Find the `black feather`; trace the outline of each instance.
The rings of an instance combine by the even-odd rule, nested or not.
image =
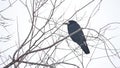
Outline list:
[[[89,54],[90,52],[86,42],[86,40],[83,32],[82,29],[80,31],[76,33],[71,36],[70,36],[72,40],[78,44],[86,54]],[[74,20],[70,20],[68,24],[68,33],[70,34],[77,30],[81,28],[79,24],[75,21]]]

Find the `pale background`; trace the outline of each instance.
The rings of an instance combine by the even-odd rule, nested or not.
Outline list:
[[[12,47],[11,49],[2,53],[0,53],[0,58],[1,56],[0,64],[1,64],[3,60],[13,54],[16,48],[15,44],[19,44],[24,41],[24,40],[27,35],[30,28],[29,17],[28,13],[26,13],[27,11],[25,7],[18,1],[16,3],[9,8],[3,12],[0,12],[0,14],[9,19],[11,20],[9,20],[4,21],[9,25],[6,29],[1,26],[0,27],[0,36],[5,36],[10,35],[11,38],[8,40],[3,40],[8,42],[3,42],[1,39],[0,46],[0,52],[1,52],[7,49],[8,48]],[[120,22],[120,0],[103,0],[101,4],[100,5],[99,11],[92,17],[90,21],[90,25],[87,27],[98,30],[103,27],[109,23],[118,22]],[[61,18],[67,20],[71,14],[80,7],[86,4],[89,0],[65,0],[64,4],[57,10],[60,12],[56,12],[55,20],[56,19],[57,21],[57,17],[63,13],[65,12],[64,16]],[[89,68],[114,68],[110,61],[108,59],[105,53],[105,50],[99,50],[98,48],[98,52],[96,49],[96,54],[95,52],[93,58],[88,67]],[[115,47],[118,51],[120,53],[120,34],[120,24],[114,24],[110,26],[107,27],[109,28],[107,32],[106,30],[105,37],[109,38],[113,38],[110,40]],[[92,4],[91,4],[86,8],[81,11],[73,18],[71,19],[78,20],[79,20],[79,24],[83,27],[85,27],[87,23],[88,17],[94,8],[95,7],[94,5],[98,4],[99,0],[94,0],[96,1]],[[116,57],[118,56],[114,56],[111,58],[113,62],[117,68],[120,68],[120,58]],[[1,0],[0,3],[0,11],[5,8],[9,5],[9,1],[5,0]],[[47,13],[46,14],[50,11],[46,10],[50,8],[48,7],[45,8],[47,9],[42,9],[41,14],[43,13]],[[17,33],[17,24],[18,26],[19,33],[20,39],[20,40],[18,40]],[[62,29],[67,32],[66,26],[65,25]],[[85,57],[90,57],[91,55],[91,54],[89,55],[85,55]],[[93,48],[89,46],[90,47],[90,51],[93,51]],[[99,46],[99,47],[104,48],[103,46]],[[72,42],[71,42],[72,44],[77,45]],[[82,18],[81,22],[79,19],[81,19]],[[37,24],[40,25],[42,26],[42,24]],[[86,30],[85,33],[86,34],[87,34]],[[0,67],[2,67],[2,65],[0,65]],[[87,42],[90,44],[92,43]],[[10,1],[13,2],[12,0]],[[18,25],[17,23],[18,20]],[[42,22],[41,20],[40,22]],[[19,42],[17,41],[21,41]],[[76,61],[75,63],[77,63]],[[98,58],[100,59],[97,59]]]

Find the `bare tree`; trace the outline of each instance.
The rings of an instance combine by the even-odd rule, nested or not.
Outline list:
[[[28,32],[26,37],[23,42],[20,41],[20,37],[21,37],[18,29],[19,23],[19,18],[17,18],[17,32],[18,42],[15,46],[16,48],[13,54],[8,55],[6,59],[1,61],[1,65],[5,68],[10,68],[8,67],[15,68],[40,68],[59,68],[71,66],[69,67],[74,68],[89,68],[89,66],[94,59],[106,58],[107,57],[112,66],[114,66],[114,68],[118,68],[117,67],[112,60],[111,57],[116,56],[114,57],[120,58],[119,53],[120,53],[118,48],[117,50],[116,48],[112,43],[110,40],[112,38],[107,38],[105,35],[106,31],[109,31],[109,26],[111,26],[115,24],[120,24],[119,22],[116,22],[110,23],[102,27],[98,30],[90,28],[89,25],[91,24],[91,20],[96,14],[99,10],[100,9],[100,5],[102,2],[102,0],[97,0],[85,1],[87,2],[78,8],[70,11],[74,11],[72,13],[68,15],[68,17],[64,19],[64,17],[67,13],[67,9],[63,10],[63,12],[60,11],[65,5],[66,0],[17,0],[13,2],[10,2],[10,0],[9,1],[9,3],[10,5],[6,8],[0,11],[0,12],[4,12],[4,11],[12,6],[14,6],[14,4],[19,2],[23,6],[24,6],[27,11],[27,15],[28,13],[30,27],[29,32]],[[74,34],[80,30],[82,30],[80,29],[78,30],[69,35],[68,34],[66,30],[66,26],[62,24],[64,23],[71,19],[75,19],[79,22],[81,22],[83,19],[85,15],[85,12],[82,17],[78,17],[81,11],[82,13],[83,11],[83,10],[88,8],[91,4],[95,4],[88,15],[86,19],[86,23],[85,27],[81,28],[86,32],[85,34],[88,41],[91,53],[90,55],[85,55],[80,48],[80,47],[73,43],[69,37],[69,36]],[[104,51],[106,56],[101,56],[94,58],[94,54],[98,51],[95,50],[102,50]],[[1,17],[5,20],[11,20],[9,19],[8,19],[1,15]],[[6,26],[1,23],[5,29]],[[9,38],[9,34],[7,37],[3,37],[5,38]],[[104,47],[100,47],[101,44]],[[9,48],[6,50],[9,51]],[[5,52],[0,52],[0,53],[4,53]]]

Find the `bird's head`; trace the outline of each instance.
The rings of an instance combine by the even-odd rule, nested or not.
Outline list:
[[[76,21],[72,20],[68,21],[67,23],[63,23],[63,24],[70,25],[76,24]]]
[[[72,20],[71,19],[68,23],[69,25],[76,24],[76,21]]]

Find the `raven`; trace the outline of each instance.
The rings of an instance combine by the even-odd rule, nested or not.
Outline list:
[[[79,31],[74,34],[70,36],[72,40],[78,44],[86,54],[89,54],[90,52],[88,47],[86,41],[84,34],[81,27],[80,26],[76,21],[72,20],[71,19],[68,23],[64,23],[67,24],[68,30],[69,35],[70,34],[74,32],[79,29],[81,29]]]

